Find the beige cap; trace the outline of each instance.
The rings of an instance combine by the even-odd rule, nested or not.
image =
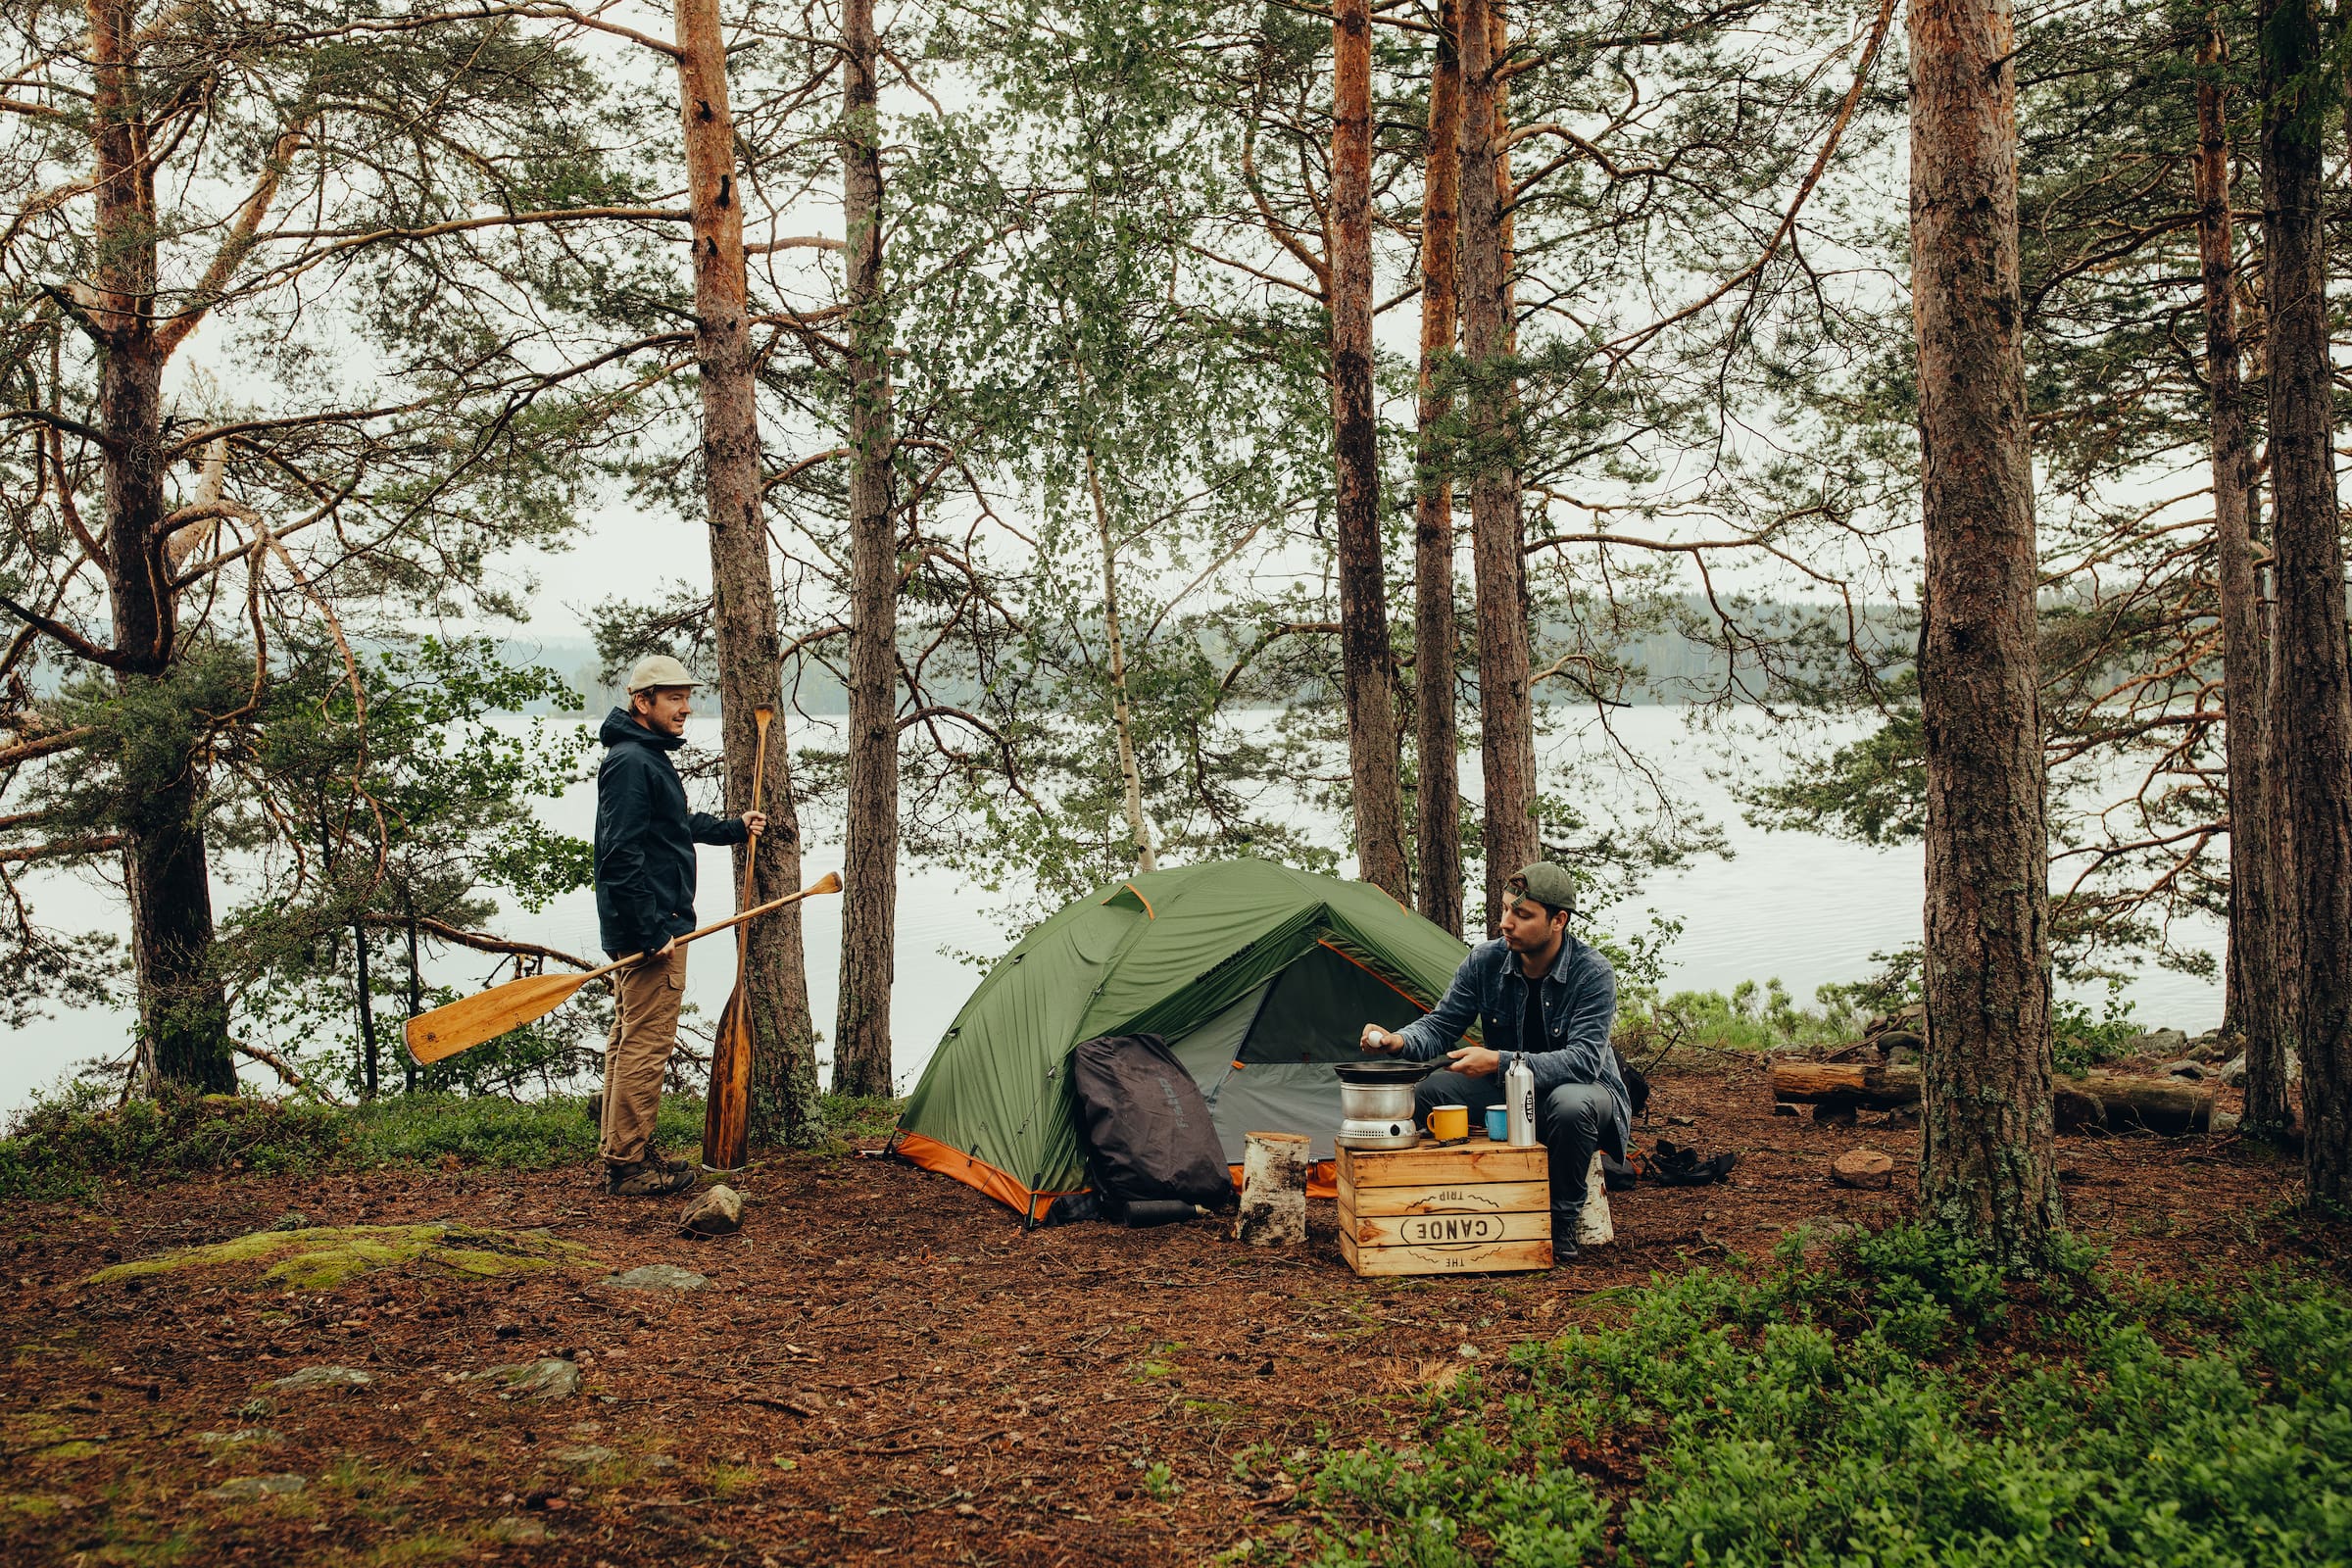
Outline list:
[[[632,667],[626,681],[626,691],[631,694],[659,688],[692,687],[701,685],[679,661],[666,655],[653,655],[640,660]]]

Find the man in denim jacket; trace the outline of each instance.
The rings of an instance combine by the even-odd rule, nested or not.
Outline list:
[[[1466,1104],[1476,1121],[1484,1106],[1502,1101],[1502,1075],[1521,1054],[1534,1074],[1537,1136],[1547,1147],[1554,1255],[1561,1262],[1577,1258],[1576,1218],[1584,1204],[1588,1172],[1596,1148],[1623,1158],[1630,1136],[1631,1101],[1610,1039],[1615,1009],[1615,976],[1603,956],[1566,931],[1574,904],[1574,880],[1564,867],[1541,861],[1524,868],[1505,885],[1512,898],[1500,920],[1501,938],[1475,946],[1435,1009],[1397,1033],[1367,1025],[1361,1049],[1426,1061],[1446,1054],[1450,1067],[1425,1079],[1416,1090],[1417,1111],[1424,1119],[1434,1105]],[[1484,1046],[1454,1048],[1474,1021],[1481,1029]]]

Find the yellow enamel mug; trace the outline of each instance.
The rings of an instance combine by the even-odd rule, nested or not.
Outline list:
[[[1466,1138],[1468,1130],[1468,1108],[1463,1105],[1445,1105],[1431,1108],[1428,1118],[1428,1128],[1433,1137],[1443,1142],[1448,1142]]]

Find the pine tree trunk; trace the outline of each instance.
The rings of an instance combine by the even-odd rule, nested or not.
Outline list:
[[[1461,94],[1457,0],[1442,0],[1433,75],[1422,214],[1419,433],[1415,534],[1415,712],[1419,782],[1416,804],[1417,895],[1421,914],[1450,933],[1460,934],[1463,916],[1455,672],[1454,540],[1451,460],[1440,449],[1439,428],[1452,414],[1452,399],[1435,388],[1456,350],[1458,322],[1458,257]]]
[[[1330,343],[1336,469],[1335,549],[1340,608],[1343,687],[1347,716],[1358,875],[1402,902],[1410,897],[1399,777],[1394,662],[1388,625],[1374,394],[1371,212],[1370,0],[1334,0],[1333,139],[1331,148]]]
[[[408,1017],[413,1018],[421,1013],[421,978],[419,956],[418,931],[413,905],[413,894],[404,888],[404,908],[407,914],[406,933],[407,941]],[[404,1079],[403,1094],[414,1094],[416,1088],[417,1064],[404,1048],[402,1054]]]
[[[1482,833],[1486,877],[1486,931],[1497,930],[1505,879],[1540,857],[1522,503],[1513,416],[1514,377],[1506,217],[1500,197],[1507,167],[1498,151],[1495,39],[1500,33],[1498,0],[1461,0],[1459,47],[1464,97],[1461,123],[1461,294],[1466,370],[1484,808]]]
[[[899,571],[890,481],[894,443],[883,279],[882,180],[876,105],[878,49],[871,0],[845,0],[843,12],[843,154],[849,318],[852,471],[849,529],[852,571],[850,614],[846,886],[834,1067],[836,1093],[887,1096],[892,1090],[890,1004],[894,965],[896,877],[899,830],[898,680],[895,618]]]
[[[1929,1220],[1984,1246],[2005,1264],[2042,1259],[2062,1221],[2054,1171],[2045,798],[2038,713],[2037,583],[2018,264],[2014,29],[2007,0],[1912,0],[1907,15],[1912,51],[1911,222],[1926,549],[1926,598],[1920,673],[1927,768],[1925,953],[1929,1041],[1923,1074],[1921,1203]]]
[[[2269,375],[2268,424],[2278,593],[2277,661],[2293,675],[2280,686],[2283,703],[2272,717],[2279,732],[2291,883],[2286,901],[2297,928],[2297,1048],[2301,1054],[2308,1201],[2316,1208],[2352,1206],[2352,669],[2348,669],[2345,578],[2331,447],[2330,362],[2322,213],[2324,161],[2320,89],[2312,81],[2322,71],[2321,24],[2313,0],[2286,0],[2262,7],[2262,138]]]
[[[753,794],[758,708],[782,709],[780,655],[764,523],[761,461],[748,318],[748,286],[723,36],[716,0],[677,0],[675,23],[692,229],[706,508],[710,535],[726,802],[731,810],[747,809]],[[817,1089],[801,909],[796,906],[752,924],[743,946],[744,989],[755,1040],[750,1139],[761,1147],[807,1143],[818,1130]],[[760,798],[770,822],[759,843],[751,899],[762,903],[797,889],[802,879],[802,845],[783,737],[771,732]]]
[[[2284,1050],[2288,1034],[2274,929],[2278,901],[2278,867],[2265,772],[2268,680],[2251,520],[2258,475],[2242,403],[2230,169],[2224,97],[2218,74],[2223,59],[2222,30],[2214,21],[2200,46],[2198,192],[2200,256],[2206,336],[2220,617],[2223,636],[2230,836],[2230,1012],[2246,1039],[2245,1130],[2266,1135],[2283,1131],[2286,1123]]]
[[[357,1013],[361,1039],[364,1098],[370,1100],[376,1098],[379,1090],[379,1046],[372,1008],[371,979],[369,970],[367,934],[364,922],[355,919],[353,930],[355,945],[355,989]]]
[[[141,105],[128,63],[136,8],[102,0],[91,6],[89,43],[97,89],[93,100],[95,297],[88,316],[101,334],[97,420],[104,430],[105,573],[111,603],[119,687],[127,691],[166,674],[175,657],[176,610],[164,567],[165,470],[161,393],[165,356],[154,335],[157,244]],[[214,1093],[235,1092],[225,993],[209,966],[214,933],[202,810],[203,782],[193,756],[168,777],[124,774],[131,806],[122,823],[124,879],[139,1013],[137,1079],[149,1094],[170,1086]]]

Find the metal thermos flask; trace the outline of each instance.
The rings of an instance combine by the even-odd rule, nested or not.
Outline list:
[[[1508,1143],[1514,1147],[1533,1147],[1537,1143],[1534,1076],[1523,1055],[1515,1054],[1505,1076],[1505,1094],[1508,1121]]]

